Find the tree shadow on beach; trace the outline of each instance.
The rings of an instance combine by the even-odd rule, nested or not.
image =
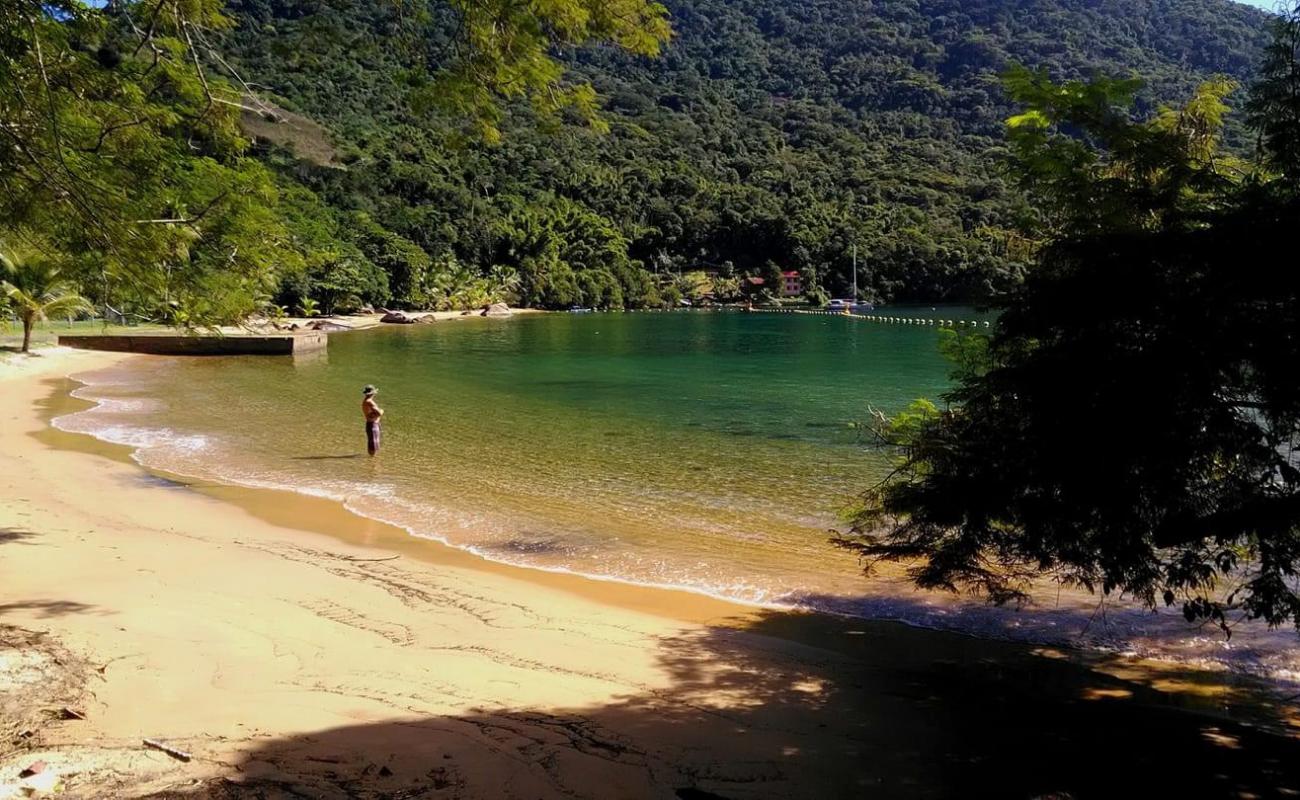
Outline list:
[[[203,484],[194,480],[168,475],[162,475],[140,471],[120,477],[121,481],[129,485],[171,490],[192,489]]]
[[[31,544],[31,540],[38,538],[35,533],[26,529],[14,528],[0,528],[0,545],[17,543],[20,544]]]
[[[80,613],[87,613],[95,611],[95,606],[69,601],[26,601],[0,604],[0,617],[13,612],[20,611],[35,612],[36,616],[43,618],[51,618]]]
[[[1173,668],[1135,679],[1084,666],[1055,652],[879,623],[770,612],[743,629],[713,626],[662,640],[657,658],[662,684],[594,707],[480,709],[461,715],[416,715],[251,743],[238,767],[244,779],[157,797],[505,797],[678,798],[997,797],[1002,798],[1283,797],[1300,790],[1300,740],[1283,733],[1289,709],[1257,702],[1254,720],[1228,718],[1221,709],[1242,701],[1229,686],[1207,701],[1194,692],[1168,693],[1153,688],[1163,680],[1197,686],[1212,683],[1197,671]]]

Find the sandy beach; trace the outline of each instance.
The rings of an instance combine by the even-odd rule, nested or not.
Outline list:
[[[756,610],[698,596],[494,565],[351,514],[335,503],[285,493],[203,485],[149,473],[129,461],[127,449],[49,428],[49,418],[81,407],[68,376],[138,356],[51,350],[0,364],[0,650],[0,798],[59,792],[68,797],[574,798],[1083,797],[1282,797],[1300,792],[1300,744],[1294,708],[1258,686],[1180,667],[1053,651],[878,623]]]

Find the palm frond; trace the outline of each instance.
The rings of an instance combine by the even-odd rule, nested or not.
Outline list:
[[[0,283],[0,291],[18,309],[36,319],[45,318],[49,315],[65,315],[93,312],[93,307],[88,300],[79,293],[75,284],[61,277],[59,265],[37,254],[29,256],[13,250],[0,250],[0,273],[4,276]]]
[[[38,312],[43,316],[66,316],[94,312],[94,307],[87,299],[79,294],[73,292],[53,297],[45,301]]]

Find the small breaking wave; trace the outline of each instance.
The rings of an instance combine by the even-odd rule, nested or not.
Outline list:
[[[210,436],[183,433],[164,426],[146,426],[134,421],[128,422],[118,418],[158,412],[162,405],[156,401],[144,398],[118,398],[97,396],[94,391],[98,385],[87,384],[71,393],[73,397],[94,402],[93,408],[57,417],[51,421],[53,427],[65,432],[89,435],[100,440],[141,450],[165,450],[181,454],[193,455],[208,448],[211,442]]]

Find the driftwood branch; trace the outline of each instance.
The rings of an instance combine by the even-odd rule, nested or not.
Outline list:
[[[158,750],[183,762],[189,762],[192,758],[191,754],[160,741],[146,738],[142,742],[147,747]]]

